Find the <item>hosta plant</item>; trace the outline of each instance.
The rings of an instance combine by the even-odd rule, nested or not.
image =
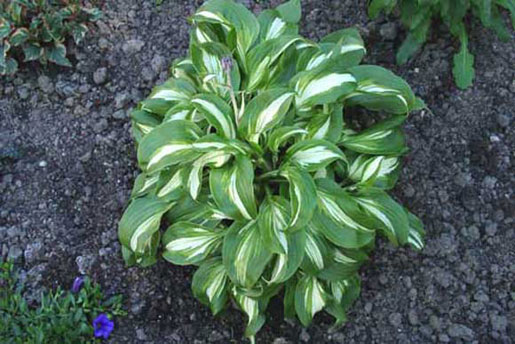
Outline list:
[[[189,55],[173,64],[171,78],[153,90],[131,115],[139,165],[142,172],[136,179],[129,204],[119,224],[119,237],[126,263],[146,266],[155,262],[158,253],[175,265],[198,265],[192,281],[193,294],[216,314],[223,310],[231,299],[248,317],[246,335],[252,339],[265,321],[265,311],[271,297],[283,292],[286,317],[296,317],[306,326],[322,308],[335,317],[337,326],[345,321],[345,311],[358,296],[360,287],[359,268],[366,260],[374,245],[376,234],[383,235],[396,245],[409,244],[419,250],[423,245],[423,229],[420,221],[386,194],[395,184],[406,147],[401,125],[410,111],[423,105],[404,80],[379,66],[359,65],[365,53],[364,43],[355,29],[346,29],[330,34],[317,43],[299,36],[300,4],[298,0],[289,1],[275,9],[263,11],[257,18],[244,7],[229,0],[210,0],[193,15]],[[376,123],[362,130],[353,130],[347,111],[352,108],[362,108],[360,117],[376,112]],[[169,227],[160,231],[162,223]]]
[[[373,18],[377,17],[381,11],[388,13],[392,12],[395,8],[399,8],[402,23],[408,29],[408,34],[398,51],[396,56],[398,64],[404,64],[417,52],[426,41],[432,22],[433,17],[440,17],[453,35],[460,40],[460,48],[453,58],[453,74],[457,86],[464,89],[471,85],[475,76],[474,65],[474,57],[468,49],[468,37],[465,24],[465,16],[470,12],[479,19],[484,26],[492,29],[496,32],[500,39],[505,41],[511,39],[511,34],[505,25],[502,15],[503,10],[507,10],[511,15],[512,24],[515,29],[515,0],[371,0],[369,4],[369,15]]]
[[[87,24],[100,18],[101,12],[96,8],[85,7],[83,0],[11,0],[7,1],[0,1],[0,75],[12,75],[18,70],[19,62],[33,61],[38,60],[45,65],[49,62],[64,66],[72,66],[66,55],[65,40],[71,36],[77,45],[89,30]]]

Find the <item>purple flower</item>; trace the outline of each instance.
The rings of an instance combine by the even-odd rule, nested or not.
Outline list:
[[[102,337],[105,339],[107,339],[112,331],[113,331],[114,326],[114,322],[110,320],[109,319],[106,314],[101,313],[93,320],[94,336],[97,337]]]
[[[230,72],[233,66],[233,62],[231,57],[230,56],[226,56],[221,59],[221,62],[223,70],[228,73],[229,72]]]
[[[74,293],[78,293],[80,290],[84,282],[84,278],[82,277],[76,277],[73,283],[71,290]]]

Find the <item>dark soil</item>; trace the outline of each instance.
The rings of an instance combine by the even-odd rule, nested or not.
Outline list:
[[[76,275],[83,273],[100,282],[108,293],[124,293],[129,316],[118,320],[110,343],[241,343],[245,317],[233,308],[216,319],[190,293],[191,270],[161,262],[147,269],[124,267],[117,238],[117,225],[137,172],[134,146],[127,113],[157,83],[166,79],[168,62],[187,53],[189,27],[186,19],[202,1],[167,0],[158,8],[152,0],[107,0],[104,19],[81,47],[71,47],[75,69],[43,68],[29,64],[14,78],[0,81],[0,254],[15,259],[36,296],[41,287],[69,286]],[[410,149],[395,196],[424,221],[428,233],[426,250],[418,254],[406,248],[395,249],[381,239],[370,263],[361,270],[363,293],[349,314],[349,322],[337,332],[329,333],[331,318],[321,314],[307,331],[282,319],[282,302],[274,301],[269,308],[267,324],[258,336],[258,343],[511,343],[515,342],[515,273],[514,190],[515,42],[503,43],[476,21],[471,22],[471,48],[476,58],[476,80],[472,88],[462,92],[454,86],[451,73],[452,54],[457,45],[444,28],[434,30],[431,39],[419,55],[403,67],[394,66],[394,54],[404,35],[399,23],[387,24],[384,17],[370,23],[366,16],[365,1],[338,0],[330,1],[304,0],[303,34],[316,39],[331,31],[353,25],[359,26],[368,45],[368,62],[391,68],[406,79],[432,110],[412,115],[406,126]],[[256,3],[245,1],[255,12],[278,1]]]

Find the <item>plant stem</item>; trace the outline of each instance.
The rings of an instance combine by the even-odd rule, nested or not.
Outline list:
[[[279,175],[279,171],[278,170],[274,170],[265,173],[260,176],[259,175],[256,179],[256,181],[262,181],[270,178],[277,177]]]

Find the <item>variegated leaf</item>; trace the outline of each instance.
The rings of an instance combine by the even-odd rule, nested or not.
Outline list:
[[[198,200],[193,200],[188,192],[184,192],[181,196],[174,204],[174,205],[166,214],[167,220],[171,223],[175,223],[181,221],[199,223],[197,224],[207,225],[228,218],[223,214],[211,204],[207,202],[207,196],[201,193],[197,199]]]
[[[265,322],[265,317],[262,310],[261,311],[262,306],[259,298],[248,296],[243,293],[239,292],[237,288],[232,288],[232,294],[240,309],[246,314],[248,319],[246,328],[245,332],[245,336],[249,338],[252,344],[256,343],[255,342],[254,336],[261,328]]]
[[[305,229],[306,238],[305,245],[305,253],[301,268],[306,273],[315,276],[329,265],[333,257],[333,251],[330,244],[317,230],[311,221]]]
[[[413,248],[417,250],[421,250],[425,247],[424,240],[425,232],[423,228],[423,224],[419,218],[410,212],[406,211],[408,219],[409,225],[408,244]]]
[[[315,105],[332,103],[341,97],[351,94],[356,87],[356,80],[354,76],[340,68],[329,65],[322,68],[318,68],[299,74],[297,78],[292,81],[296,94],[296,105],[298,109],[303,109],[311,107]]]
[[[316,207],[316,188],[313,180],[309,173],[302,169],[294,166],[287,166],[279,172],[283,177],[287,179],[289,183],[289,193],[291,209],[291,219],[289,225],[289,230],[294,230],[302,228],[308,224]]]
[[[307,171],[313,172],[326,167],[328,165],[337,160],[341,160],[346,161],[346,158],[342,151],[335,145],[329,141],[314,139],[310,139],[299,142],[290,147],[286,153],[285,160],[286,161],[297,164]]]
[[[354,181],[362,185],[374,185],[383,189],[390,189],[394,186],[399,174],[400,160],[398,157],[377,156],[368,156],[364,154],[357,156],[349,167],[349,178]]]
[[[273,128],[281,122],[288,111],[294,95],[295,94],[287,89],[281,88],[283,89],[273,89],[262,92],[257,96],[246,106],[244,114],[241,121],[239,129],[243,136],[252,142],[259,143],[259,138],[262,133]]]
[[[342,325],[346,320],[345,312],[359,296],[361,287],[361,281],[359,276],[357,274],[347,279],[328,283],[328,291],[331,296],[325,310],[336,318],[333,328],[336,328]]]
[[[254,175],[254,168],[249,158],[242,155],[237,155],[233,164],[224,166],[224,167],[210,170],[210,187],[212,195],[220,211],[234,219],[248,220],[256,218],[257,212],[256,204],[254,194],[254,187],[253,183]]]
[[[148,174],[168,166],[177,164],[196,159],[200,154],[193,149],[193,141],[199,138],[201,133],[200,129],[194,124],[188,121],[180,120],[164,123],[154,129],[142,139],[138,149],[138,160],[141,166]]]
[[[182,194],[183,186],[186,185],[187,177],[189,168],[183,167],[176,170],[165,171],[161,172],[160,181],[156,186],[156,196],[160,198],[165,198],[166,200],[179,198]]]
[[[328,179],[317,179],[318,208],[323,215],[326,216],[340,226],[368,235],[374,235],[374,223],[359,207],[358,199],[350,195],[334,182]],[[339,240],[335,237],[329,239],[337,241],[337,244],[344,244],[344,242]],[[331,235],[327,231],[325,235]]]
[[[150,175],[144,173],[140,173],[136,179],[131,193],[131,198],[140,197],[150,192],[156,188],[159,180],[159,173],[157,173]]]
[[[286,143],[290,138],[300,135],[304,135],[308,133],[305,129],[296,127],[287,126],[283,126],[272,131],[268,138],[267,145],[270,151],[274,153],[277,153],[280,147]]]
[[[236,222],[230,227],[225,237],[222,254],[225,267],[229,276],[234,284],[247,288],[251,287],[258,281],[262,274],[273,253],[266,247],[257,223],[257,221],[253,220],[246,223]]]
[[[202,88],[207,92],[217,94],[221,96],[226,96],[229,92],[229,84],[233,89],[238,90],[240,86],[240,73],[238,68],[232,68],[228,75],[224,69],[221,62],[223,58],[231,57],[232,53],[226,46],[216,42],[207,42],[209,43],[195,44],[191,44],[191,55],[193,64],[198,73],[202,83]]]
[[[335,245],[346,248],[359,248],[367,245],[374,241],[376,233],[357,230],[346,223],[359,225],[353,220],[337,205],[330,203],[331,210],[336,212],[336,214],[328,214],[326,206],[319,206],[313,217],[311,224],[314,231],[321,234]],[[341,221],[336,221],[334,217],[336,215],[340,215],[339,219],[343,221],[341,215],[347,216],[347,220],[344,225]]]
[[[223,240],[223,232],[216,231],[211,228],[194,223],[188,222],[177,222],[168,228],[163,237],[164,252],[163,257],[172,263],[179,265],[185,265],[196,264],[208,258],[213,252],[219,248]]]
[[[259,14],[258,20],[260,25],[260,41],[264,41],[280,37],[281,36],[291,34],[297,34],[298,29],[296,25],[287,22],[280,14],[277,10],[269,10],[265,10]]]
[[[330,113],[323,112],[315,114],[307,125],[307,129],[309,133],[307,136],[308,138],[317,139],[323,139],[335,143],[339,141],[343,128],[343,114],[341,105],[335,105]]]
[[[358,31],[354,28],[340,30],[332,33],[323,38],[319,45],[306,50],[299,59],[298,64],[298,69],[303,70],[311,70],[326,65],[339,66],[342,70],[359,64],[366,52],[363,41],[360,36]]]
[[[353,93],[346,95],[346,103],[351,106],[355,105],[359,105],[371,110],[376,111],[383,110],[395,114],[407,114],[415,108],[416,99],[409,85],[401,78],[389,71],[379,66],[367,65],[362,65],[349,68],[349,71],[357,81],[357,87]]]
[[[209,306],[213,314],[214,315],[218,314],[226,305],[228,298],[228,278],[221,257],[216,257],[203,262],[193,276],[192,285],[192,289],[194,296],[204,304]]]
[[[163,122],[168,122],[176,120],[192,120],[194,119],[193,115],[194,115],[195,108],[193,107],[191,103],[179,103],[171,108],[167,111],[163,120]]]
[[[354,199],[373,217],[377,220],[377,227],[381,229],[386,236],[394,245],[407,243],[409,234],[409,224],[408,217],[404,209],[387,194],[383,190],[375,188],[370,188],[361,191]]]
[[[212,0],[207,2],[193,15],[192,19],[194,23],[205,22],[217,24],[222,27],[227,36],[225,43],[235,50],[244,68],[246,64],[246,55],[249,49],[257,39],[259,34],[259,23],[252,13],[242,5],[228,0]]]
[[[320,281],[315,277],[307,275],[304,275],[297,284],[295,292],[295,309],[299,319],[304,326],[308,326],[311,322],[315,314],[323,309],[327,302],[327,295]]]
[[[197,198],[200,191],[202,185],[203,175],[203,168],[207,165],[211,165],[215,168],[219,168],[223,166],[227,162],[228,162],[232,155],[231,152],[224,150],[217,150],[206,153],[199,158],[192,164],[192,168],[190,172],[187,184],[192,198],[195,199]]]
[[[360,267],[368,258],[367,254],[365,252],[355,249],[349,249],[335,248],[332,260],[330,262],[317,276],[318,278],[329,281],[338,282],[350,278],[355,275]]]
[[[246,89],[248,91],[253,91],[261,87],[265,82],[271,78],[271,72],[273,69],[271,67],[289,47],[301,40],[301,37],[297,35],[284,35],[277,38],[264,41],[251,49],[248,55],[249,79]]]
[[[160,119],[155,115],[151,113],[141,110],[136,109],[131,112],[130,116],[132,120],[133,126],[133,131],[135,138],[138,142],[146,135],[161,123]]]
[[[150,94],[149,99],[162,99],[168,101],[183,102],[188,102],[191,98],[197,91],[194,85],[187,81],[183,79],[179,79],[171,78],[161,85],[154,88]]]
[[[346,148],[361,153],[379,155],[403,155],[406,151],[404,135],[399,127],[406,118],[403,116],[394,116],[389,119],[382,121],[356,134],[348,135],[344,134],[341,140],[341,144]]]
[[[198,94],[191,101],[195,108],[203,114],[211,125],[215,127],[219,135],[232,139],[236,137],[236,131],[234,121],[234,116],[232,108],[224,100],[217,96],[212,94]]]
[[[119,229],[118,233],[121,244],[138,255],[143,255],[147,252],[152,241],[152,237],[159,229],[162,215],[173,205],[170,203],[164,202],[154,197],[135,198],[126,209],[119,224]]]

